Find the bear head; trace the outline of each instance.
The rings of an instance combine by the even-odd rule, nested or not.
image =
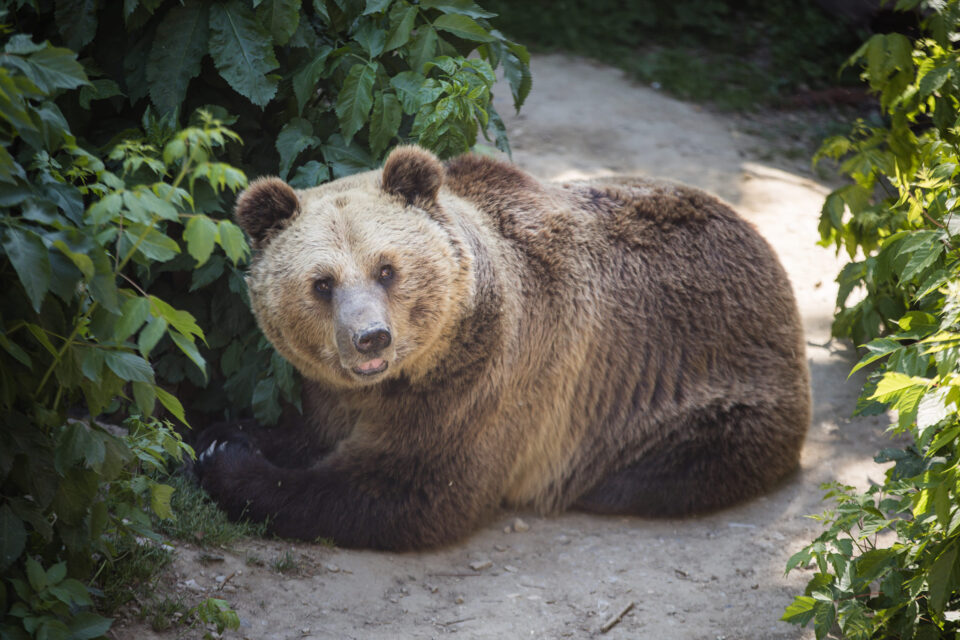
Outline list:
[[[277,350],[308,378],[341,387],[365,386],[401,375],[414,379],[427,373],[444,355],[457,323],[469,302],[472,289],[471,256],[453,217],[439,202],[445,169],[433,154],[417,147],[401,147],[391,152],[382,171],[368,172],[298,192],[278,178],[263,178],[252,182],[236,201],[235,216],[258,250],[247,278],[252,307],[262,329]]]

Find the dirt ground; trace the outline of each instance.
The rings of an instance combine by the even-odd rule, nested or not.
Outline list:
[[[778,490],[747,504],[704,517],[670,520],[588,516],[577,512],[546,518],[530,513],[504,513],[467,540],[445,550],[402,554],[345,550],[279,541],[252,540],[220,553],[226,559],[216,564],[200,564],[201,550],[182,545],[169,578],[184,593],[225,598],[236,608],[243,626],[224,637],[260,639],[324,638],[580,638],[600,635],[602,626],[632,603],[632,607],[603,637],[707,640],[812,638],[814,633],[777,621],[783,610],[810,577],[803,570],[784,577],[785,560],[818,533],[818,524],[805,516],[822,512],[820,483],[835,479],[861,487],[883,475],[871,456],[884,445],[886,418],[849,419],[861,380],[846,378],[855,356],[850,347],[828,340],[839,263],[831,251],[815,246],[818,212],[828,189],[788,162],[760,161],[767,141],[743,134],[742,120],[673,100],[652,89],[631,83],[617,70],[565,56],[541,56],[533,60],[534,89],[520,116],[514,116],[508,90],[500,88],[497,105],[507,124],[517,164],[543,179],[587,177],[620,172],[663,176],[704,188],[729,201],[773,243],[792,278],[807,332],[807,352],[813,380],[814,414],[800,471]],[[140,626],[117,626],[116,638],[164,638]],[[297,568],[280,574],[271,565],[288,550]]]

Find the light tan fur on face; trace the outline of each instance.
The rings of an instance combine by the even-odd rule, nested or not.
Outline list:
[[[251,269],[248,280],[254,310],[271,343],[309,378],[345,387],[367,383],[345,366],[344,348],[338,349],[330,301],[319,298],[312,288],[318,278],[332,278],[335,287],[359,287],[375,283],[381,267],[391,265],[396,275],[385,291],[393,341],[389,349],[389,369],[375,380],[402,375],[415,379],[430,368],[437,346],[461,313],[455,308],[466,300],[457,291],[469,291],[467,256],[456,256],[445,230],[424,212],[412,207],[398,207],[394,198],[358,184],[354,189],[328,190],[322,187],[301,193],[302,213],[268,245]]]

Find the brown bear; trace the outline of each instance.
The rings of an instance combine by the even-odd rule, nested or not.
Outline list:
[[[236,217],[258,250],[247,276],[252,307],[267,338],[304,375],[303,411],[272,430],[215,429],[200,441],[197,469],[202,485],[233,517],[267,521],[276,535],[305,539],[328,538],[341,546],[407,549],[443,545],[467,534],[500,505],[552,513],[571,507],[602,513],[671,516],[716,509],[764,492],[796,467],[810,416],[809,380],[801,325],[788,279],[768,244],[724,203],[690,187],[638,178],[542,184],[509,163],[470,154],[443,163],[424,149],[402,146],[391,153],[381,171],[368,172],[299,192],[277,178],[255,180],[236,202]]]

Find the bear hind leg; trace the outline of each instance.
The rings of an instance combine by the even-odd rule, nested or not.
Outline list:
[[[651,516],[677,516],[720,509],[768,491],[798,466],[799,454],[809,420],[805,408],[777,408],[736,405],[730,408],[705,410],[669,428],[669,436],[642,458],[607,476],[575,502],[575,508],[597,513]]]

